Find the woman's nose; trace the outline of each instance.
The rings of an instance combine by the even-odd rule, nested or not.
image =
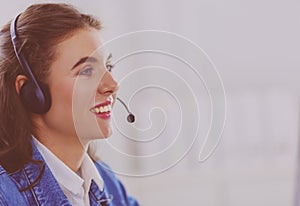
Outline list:
[[[114,94],[116,93],[118,89],[118,85],[116,81],[114,79],[109,72],[106,72],[101,80],[98,88],[98,92],[103,95],[110,96],[108,95]]]

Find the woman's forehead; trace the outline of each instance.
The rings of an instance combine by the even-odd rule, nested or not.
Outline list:
[[[79,60],[86,57],[93,57],[97,59],[102,62],[104,53],[103,51],[101,34],[99,30],[93,29],[83,29],[75,32],[73,35],[57,45],[56,50],[56,61],[58,61],[62,63],[69,64],[70,68]]]

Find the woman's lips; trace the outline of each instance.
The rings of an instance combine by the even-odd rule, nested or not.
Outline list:
[[[98,104],[89,110],[93,113],[98,117],[103,119],[107,119],[110,118],[111,114],[112,106],[111,107],[112,103],[112,102],[108,100],[102,103]]]

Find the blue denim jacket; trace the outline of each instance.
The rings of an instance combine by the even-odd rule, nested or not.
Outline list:
[[[0,205],[3,206],[72,206],[64,194],[50,170],[46,164],[43,176],[37,184],[31,189],[25,190],[24,192],[20,192],[20,190],[29,186],[32,182],[36,180],[42,168],[41,164],[28,163],[23,168],[16,172],[9,174],[0,166]],[[92,181],[91,187],[89,192],[90,204],[92,206],[100,206],[103,200],[113,198],[107,205],[112,206],[137,206],[139,205],[136,200],[127,194],[123,185],[108,168],[103,162],[96,162],[95,164],[104,182],[104,190],[100,191],[96,184]],[[41,155],[33,143],[33,159],[44,161]],[[103,198],[105,196],[108,198]]]

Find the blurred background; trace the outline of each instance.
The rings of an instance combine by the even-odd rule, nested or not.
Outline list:
[[[137,121],[133,125],[126,122],[126,113],[120,104],[116,104],[114,114],[114,134],[108,141],[102,140],[98,142],[99,156],[115,170],[129,192],[138,199],[141,204],[146,206],[155,205],[256,206],[289,206],[296,205],[297,193],[297,184],[299,132],[300,52],[300,2],[295,0],[278,1],[262,0],[247,1],[243,0],[194,0],[110,1],[106,0],[82,1],[2,1],[0,12],[1,26],[32,3],[60,2],[71,3],[86,13],[91,13],[99,17],[103,23],[103,38],[108,41],[130,32],[142,30],[158,30],[177,34],[197,44],[210,58],[219,74],[224,86],[227,101],[226,120],[222,137],[216,149],[206,161],[199,162],[199,154],[207,133],[212,116],[209,94],[215,97],[222,96],[219,89],[207,91],[202,80],[188,69],[165,57],[142,54],[116,65],[115,75],[120,84],[120,95],[136,115]],[[168,147],[174,140],[179,141],[173,165],[163,159],[149,163],[142,158],[127,161],[122,158],[126,155],[139,156],[155,154]],[[158,82],[164,82],[160,78],[170,79],[171,74],[179,74],[169,81],[165,91]],[[138,73],[143,66],[152,66],[152,73]],[[143,90],[141,82],[153,83],[151,88]],[[154,69],[162,65],[168,69],[166,73]],[[168,46],[174,50],[178,49],[175,40]],[[117,148],[118,152],[109,152],[107,145]],[[140,175],[134,174],[145,174],[156,167],[156,174]],[[139,76],[128,75],[131,71]],[[185,154],[180,159],[177,153]],[[147,138],[155,136],[155,141]],[[176,88],[170,95],[171,88]],[[200,129],[195,131],[195,125]],[[135,46],[129,43],[130,48]]]

